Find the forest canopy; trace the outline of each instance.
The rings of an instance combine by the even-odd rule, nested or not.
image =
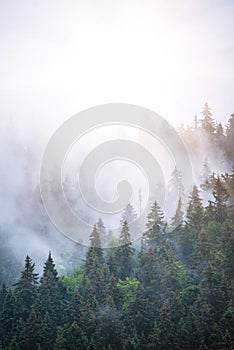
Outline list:
[[[106,232],[105,224],[101,218],[93,226],[90,236],[90,247],[85,249],[74,243],[72,247],[72,253],[63,254],[64,270],[59,269],[50,251],[44,264],[42,274],[37,273],[33,257],[28,255],[21,270],[14,259],[14,251],[9,247],[3,227],[1,228],[0,265],[0,349],[38,350],[131,349],[139,350],[158,349],[201,349],[230,350],[234,348],[234,162],[234,114],[230,115],[225,129],[220,122],[216,124],[207,103],[203,110],[201,119],[195,118],[194,125],[187,128],[181,126],[178,131],[188,148],[193,161],[199,160],[197,178],[188,197],[178,198],[174,217],[168,222],[155,196],[149,208],[144,230],[139,241],[133,243],[131,230],[136,229],[128,224],[137,216],[134,207],[130,202],[122,214],[119,237],[113,239],[110,232]],[[40,200],[35,189],[29,197],[33,208],[39,208],[33,215],[39,215],[38,224],[34,229],[39,238],[49,235],[49,227],[40,211]],[[115,248],[103,249],[102,243],[115,239],[118,243]],[[183,181],[175,170],[172,177],[174,186],[181,186]],[[209,149],[209,160],[204,153],[204,149]]]

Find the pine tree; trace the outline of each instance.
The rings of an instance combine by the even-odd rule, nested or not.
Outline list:
[[[105,228],[104,224],[101,218],[100,217],[96,225],[96,228],[100,238],[100,242],[101,242],[100,247],[103,246],[104,246],[108,243],[107,240]],[[97,242],[98,243],[99,245],[99,242]]]
[[[50,316],[48,310],[45,314],[45,316],[41,325],[40,333],[39,335],[40,341],[39,339],[40,345],[40,349],[43,350],[53,350],[54,348],[56,337],[56,327],[53,321]]]
[[[96,225],[94,225],[93,230],[90,235],[90,243],[91,245],[88,251],[86,256],[85,267],[85,273],[89,276],[95,278],[96,271],[102,266],[104,262],[103,251],[101,247],[101,243],[100,236],[97,229]]]
[[[219,175],[214,184],[213,190],[213,194],[215,201],[214,206],[215,204],[215,208],[216,220],[219,222],[223,222],[226,220],[227,216],[227,202],[230,195],[225,185],[220,176]]]
[[[164,267],[162,264],[162,260],[158,253],[157,255],[152,248],[150,248],[144,252],[141,261],[141,265],[139,271],[139,280],[144,291],[145,298],[148,299],[150,304],[154,306],[154,313],[161,301],[162,291],[161,278],[164,272]]]
[[[198,232],[202,227],[202,225],[204,221],[204,214],[201,197],[200,199],[198,188],[194,184],[193,189],[193,190],[189,198],[189,201],[187,211],[186,223],[190,228],[194,229]]]
[[[155,200],[154,202],[147,217],[146,231],[143,235],[143,239],[142,242],[143,246],[143,250],[144,250],[150,247],[154,247],[155,248],[161,244],[163,231],[165,226],[165,224],[163,220],[164,217],[162,212],[159,206]]]
[[[137,214],[134,207],[131,203],[128,203],[128,204],[123,211],[122,214],[120,222],[120,230],[121,230],[124,223],[126,221],[128,222],[129,228],[131,231],[132,232],[137,233],[138,229],[138,227],[136,223],[137,215]],[[140,199],[141,201],[141,196]],[[141,206],[141,203],[140,204]]]
[[[166,300],[163,305],[159,311],[159,319],[154,328],[153,332],[151,336],[151,342],[152,348],[159,349],[178,349],[178,345],[176,341],[177,326],[174,320],[173,319],[172,309],[169,300]]]
[[[94,336],[94,340],[97,345],[98,349],[123,349],[123,325],[120,319],[120,314],[115,308],[115,306],[107,305],[100,309],[96,319],[97,324],[96,329]]]
[[[128,223],[128,224],[132,223],[135,219],[136,221],[137,216],[136,212],[132,204],[130,203],[128,203],[128,204],[123,211],[121,219],[121,228],[125,221],[129,222]]]
[[[130,234],[128,225],[127,221],[124,221],[119,240],[119,246],[116,251],[115,255],[115,259],[116,263],[118,260],[118,274],[119,278],[124,279],[127,277],[131,276],[133,267],[133,258],[134,252],[132,246]]]
[[[34,300],[36,296],[37,289],[36,287],[38,283],[38,274],[34,272],[35,267],[35,263],[34,262],[33,264],[31,259],[27,254],[25,261],[25,267],[23,271],[21,272],[21,276],[19,280],[15,285],[16,286],[15,290],[15,294],[17,299],[18,311],[21,318],[22,318],[25,322],[28,317],[30,313]]]
[[[90,235],[90,243],[92,247],[101,248],[101,243],[100,234],[97,229],[97,227],[98,226],[94,225],[92,233]]]
[[[23,321],[23,320],[24,319],[20,318],[17,325],[17,342],[18,346],[17,349],[21,350],[37,350],[40,338],[39,340],[40,322],[39,324],[38,319],[34,308],[33,307],[29,317],[27,321]]]
[[[63,349],[70,350],[85,349],[89,349],[88,344],[88,340],[81,328],[75,321],[69,326],[68,324],[61,329],[60,330],[56,340],[55,346],[55,350],[65,350]]]
[[[181,291],[183,284],[183,279],[185,276],[185,270],[183,265],[181,261],[177,260],[176,259],[174,251],[172,245],[168,242],[167,241],[165,246],[164,261],[164,271],[163,275],[161,279],[162,289],[164,292],[168,297],[169,298],[177,294]]]
[[[197,186],[193,185],[193,190],[189,198],[189,200],[184,228],[179,232],[179,238],[183,261],[187,263],[191,264],[192,260],[192,256],[194,252],[195,243],[198,235],[204,224],[204,211],[199,193]]]
[[[126,327],[129,333],[133,330],[135,330],[137,334],[141,334],[148,335],[149,333],[150,328],[152,325],[152,321],[150,318],[151,310],[151,306],[149,300],[145,296],[145,292],[142,286],[139,283],[137,290],[137,292],[135,300],[129,304],[128,308],[127,308],[125,317],[124,317],[126,321]]]
[[[201,121],[202,128],[207,134],[211,136],[213,134],[215,130],[213,117],[207,102],[206,101],[204,108],[202,112],[203,116],[203,120],[202,118]]]
[[[9,289],[7,295],[6,295],[4,300],[3,309],[0,315],[0,339],[1,343],[0,343],[3,349],[7,349],[10,344],[11,340],[14,338],[17,318],[16,311],[16,301],[13,293],[11,289]]]
[[[209,200],[208,201],[208,206],[205,207],[204,217],[204,221],[206,224],[210,222],[210,221],[214,221],[216,219],[215,206],[213,201]]]
[[[160,207],[156,201],[154,201],[153,205],[152,205],[149,213],[147,216],[147,221],[146,228],[148,229],[152,228],[156,226],[162,226],[163,224],[163,219],[164,217]]]
[[[41,321],[43,320],[46,313],[48,313],[48,317],[50,318],[52,323],[59,324],[62,322],[62,315],[63,317],[62,308],[62,302],[60,286],[58,275],[58,273],[55,267],[55,264],[51,255],[51,252],[49,252],[49,256],[44,265],[43,275],[42,275],[35,304],[36,311]]]
[[[176,211],[174,216],[171,221],[171,225],[173,230],[180,230],[183,225],[183,218],[184,214],[182,210],[182,201],[180,197],[179,199]]]
[[[171,192],[177,195],[176,198],[178,197],[178,193],[181,198],[184,194],[184,187],[183,185],[181,172],[177,170],[176,166],[171,174],[171,178],[169,182],[169,192]]]
[[[224,133],[222,124],[223,123],[219,122],[216,127],[216,133],[219,137],[223,136]]]
[[[210,165],[209,167],[208,159],[206,158],[204,159],[201,177],[201,182],[202,180],[201,186],[202,190],[206,191],[207,190],[211,189],[211,184],[210,180],[211,174]]]

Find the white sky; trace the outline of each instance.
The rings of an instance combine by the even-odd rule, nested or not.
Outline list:
[[[216,119],[225,122],[234,109],[233,89],[234,83],[234,39],[234,1],[196,0],[120,0],[116,1],[108,0],[62,0],[19,0],[0,1],[0,118],[12,118],[17,119],[26,132],[42,129],[45,136],[49,136],[63,121],[81,110],[98,104],[114,102],[123,102],[137,104],[154,110],[173,124],[190,123],[195,113],[199,116],[204,103],[208,101]]]

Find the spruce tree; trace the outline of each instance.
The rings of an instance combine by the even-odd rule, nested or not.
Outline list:
[[[50,316],[48,311],[46,311],[44,318],[42,322],[39,335],[39,339],[40,349],[43,350],[53,350],[54,348],[56,337],[56,326]]]
[[[20,316],[25,322],[29,315],[36,296],[37,290],[38,278],[38,274],[34,272],[35,267],[35,263],[34,262],[33,264],[31,259],[27,254],[25,261],[25,267],[23,271],[21,272],[21,276],[19,280],[15,285],[15,294],[17,299],[18,311]]]
[[[96,225],[96,228],[100,238],[100,244],[98,241],[98,245],[99,243],[101,248],[101,246],[105,246],[108,242],[107,241],[107,237],[106,233],[105,226],[101,218],[100,217]]]
[[[66,325],[63,327],[59,329],[59,331],[55,344],[55,350],[64,350],[64,349],[68,350],[89,349],[88,344],[88,340],[81,328],[75,321],[70,325]]]
[[[165,226],[165,224],[163,220],[164,217],[160,207],[156,201],[154,201],[153,206],[152,204],[149,214],[147,215],[146,232],[143,234],[143,238],[142,242],[143,246],[143,250],[144,250],[151,247],[157,248],[161,244],[163,231]]]
[[[101,268],[104,262],[103,251],[101,247],[101,242],[99,233],[95,224],[90,235],[90,245],[91,245],[88,251],[86,256],[85,267],[85,272],[89,277],[93,276],[94,277],[97,271],[97,269]]]
[[[130,234],[128,225],[127,221],[124,221],[119,240],[119,246],[116,251],[116,258],[115,256],[116,264],[118,261],[118,274],[119,278],[124,279],[127,277],[131,276],[133,267],[133,258],[134,252],[132,246]]]
[[[156,201],[155,200],[152,206],[151,205],[150,211],[147,216],[146,230],[157,226],[162,226],[163,224],[163,219],[164,217],[160,207]]]
[[[44,322],[44,317],[47,312],[48,314],[48,318],[50,318],[51,322],[55,324],[61,324],[63,316],[62,309],[62,302],[60,285],[57,271],[55,267],[55,264],[50,251],[49,255],[44,265],[43,275],[42,275],[35,304],[36,311],[40,318],[40,320]]]
[[[215,200],[214,204],[215,208],[216,220],[219,222],[223,222],[226,220],[227,216],[227,202],[230,195],[223,181],[219,175],[214,184],[213,191],[213,193],[212,191]]]
[[[17,324],[16,303],[15,297],[11,289],[9,289],[6,296],[5,297],[2,311],[0,314],[0,339],[1,343],[0,343],[3,349],[7,349],[15,335],[15,329]]]
[[[201,198],[200,198],[198,189],[196,185],[194,185],[193,188],[192,192],[189,198],[188,208],[187,209],[186,224],[191,228],[197,231],[198,232],[202,227],[202,225],[204,221],[204,212]]]
[[[180,230],[182,228],[183,224],[183,218],[184,214],[182,210],[182,201],[180,197],[178,203],[177,208],[175,214],[172,219],[171,222],[172,229],[175,231],[176,230]]]
[[[202,112],[203,116],[203,118],[201,120],[202,129],[210,136],[213,134],[215,130],[213,117],[207,102],[206,102]]]

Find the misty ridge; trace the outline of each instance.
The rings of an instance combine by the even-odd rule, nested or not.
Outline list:
[[[135,171],[134,166],[126,167],[128,161],[115,163],[98,173],[101,180],[94,189],[106,199],[113,199],[112,195],[108,198],[108,191],[115,193],[110,185],[111,179],[116,183],[126,177],[136,192],[132,199],[110,225],[103,215],[94,216],[77,195],[77,172],[83,161],[82,154],[91,149],[79,146],[61,178],[63,189],[73,210],[90,224],[88,235],[90,243],[88,247],[72,241],[59,232],[51,222],[43,206],[38,183],[41,153],[40,144],[31,143],[11,126],[2,136],[1,159],[5,161],[1,171],[1,180],[0,293],[0,350],[180,350],[232,350],[234,346],[234,191],[234,113],[230,116],[225,126],[215,123],[209,107],[206,103],[199,120],[196,116],[193,125],[186,127],[180,126],[177,131],[187,148],[193,169],[193,178],[186,182],[177,166],[165,158],[166,154],[158,144],[152,152],[163,169],[157,179],[155,188],[147,193],[143,178],[138,171],[129,177],[129,171]],[[121,131],[121,136],[142,142],[148,151],[153,144],[150,139],[145,139],[145,135]],[[162,137],[172,138],[174,131],[166,122],[160,129]],[[110,228],[114,223],[117,227],[117,234]],[[137,219],[138,215],[141,220],[139,225]],[[144,206],[146,214],[142,215]],[[101,131],[99,137],[103,140]]]
[[[40,267],[50,249],[56,261],[59,272],[71,271],[85,256],[87,248],[70,240],[57,230],[50,220],[44,209],[40,195],[39,178],[40,162],[43,150],[40,144],[40,132],[36,141],[17,127],[17,122],[12,121],[7,125],[3,126],[1,131],[1,153],[2,165],[0,174],[1,192],[0,200],[1,204],[1,216],[0,220],[1,240],[0,264],[1,268],[1,280],[14,281],[18,273],[18,265],[22,266],[22,262],[27,253],[32,257]],[[193,178],[192,183],[198,186],[204,207],[214,200],[212,193],[212,183],[219,174],[230,192],[229,205],[233,205],[233,189],[229,177],[232,173],[232,168],[234,161],[234,113],[230,116],[225,125],[215,122],[209,107],[206,103],[200,116],[195,118],[191,125],[186,127],[182,125],[176,129],[188,150],[193,170]],[[170,210],[175,216],[180,196],[181,198],[181,209],[185,217],[189,196],[192,190],[184,187],[183,180],[176,166],[168,170],[167,189],[168,201],[171,207],[162,208],[162,187],[160,182],[154,193],[149,193],[148,204],[144,194],[145,188],[140,178],[133,191],[134,193],[133,200],[115,219],[114,225],[119,228],[119,234],[124,220],[128,221],[132,237],[136,231],[136,237],[142,236],[148,216],[143,217],[140,226],[135,226],[134,221],[141,213],[143,204],[148,206],[146,212],[150,211],[151,205],[156,201],[162,209],[164,216],[167,221],[167,230],[173,230],[173,217],[166,214]],[[109,241],[118,243],[119,237],[114,236],[100,213],[92,214],[87,206],[77,194],[68,170],[67,176],[63,178],[63,187],[68,201],[77,214],[82,216],[85,221],[89,223],[91,228],[96,223],[100,230],[103,240],[107,246]],[[102,180],[101,192],[102,188],[108,191],[103,184],[108,180],[108,172]],[[170,129],[165,128],[162,132],[170,135]],[[135,242],[136,246],[140,247],[140,239]],[[120,165],[120,172],[124,172]],[[80,160],[76,158],[74,162]]]

